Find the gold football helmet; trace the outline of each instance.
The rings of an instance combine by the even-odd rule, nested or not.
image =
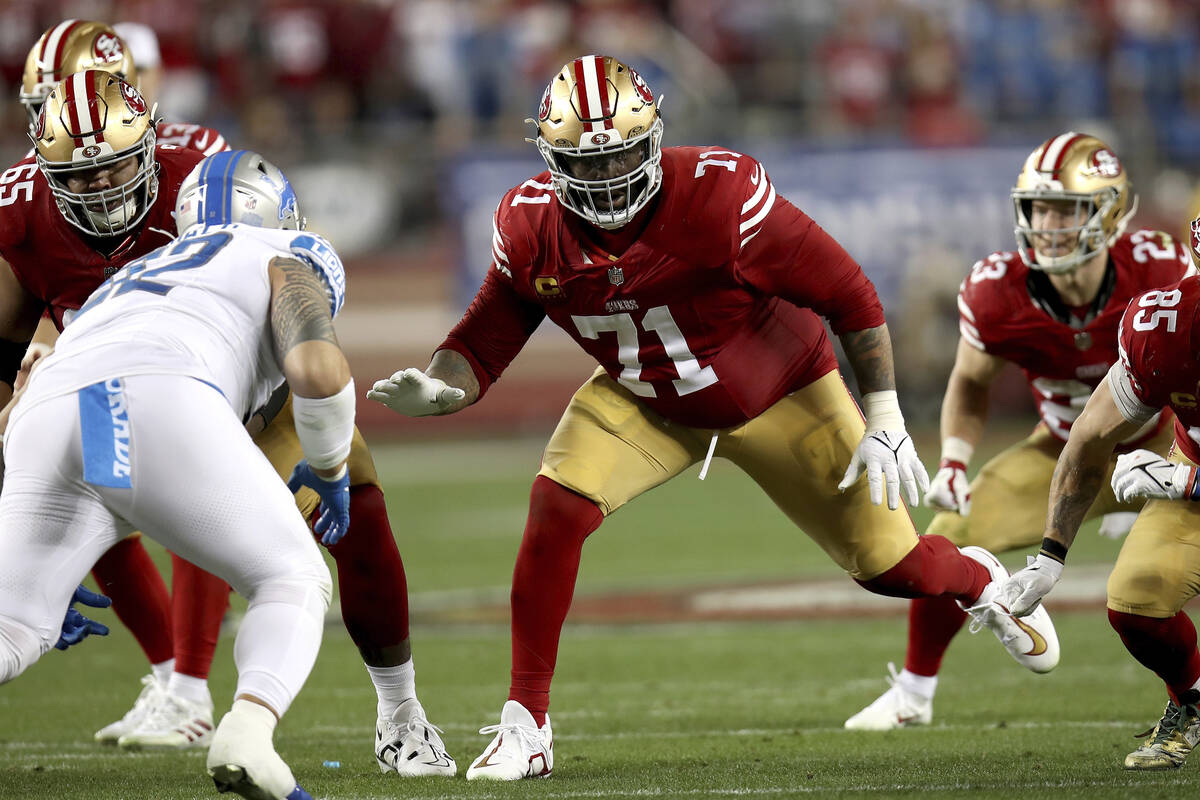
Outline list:
[[[135,87],[108,72],[89,70],[71,75],[56,86],[43,105],[33,133],[36,161],[48,184],[66,221],[88,234],[106,238],[126,233],[144,219],[157,193],[159,167],[155,159],[155,125],[152,111]]]
[[[649,203],[662,184],[661,145],[663,125],[653,93],[633,68],[611,57],[588,55],[567,63],[545,88],[537,118],[525,120],[538,128],[535,143],[548,166],[557,198],[564,206],[593,224],[609,230],[620,228]]]
[[[1047,140],[1028,157],[1011,193],[1016,223],[1015,233],[1021,257],[1029,267],[1051,273],[1064,273],[1076,268],[1113,243],[1121,234],[1137,207],[1137,200],[1123,166],[1111,149],[1101,140],[1086,134],[1067,132]],[[1036,230],[1032,225],[1032,207],[1035,200],[1075,203],[1077,226],[1059,229]],[[1035,237],[1072,236],[1078,239],[1074,251],[1055,256],[1037,251]]]
[[[26,109],[31,127],[35,125],[42,104],[59,81],[76,72],[95,69],[112,73],[134,86],[138,86],[138,77],[130,51],[112,27],[102,22],[67,19],[44,32],[27,56],[18,99]]]

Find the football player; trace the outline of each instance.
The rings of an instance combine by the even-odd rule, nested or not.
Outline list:
[[[14,203],[0,207],[0,338],[22,342],[46,307],[60,327],[95,286],[136,258],[171,239],[175,225],[170,215],[181,180],[202,156],[194,150],[155,145],[155,130],[149,109],[135,88],[109,73],[93,70],[71,75],[53,90],[38,118],[36,165],[28,171],[22,162],[7,174],[22,170],[28,188],[13,191]],[[375,751],[380,770],[405,775],[454,775],[455,766],[417,698],[408,627],[406,579],[371,456],[360,434],[355,433],[350,453],[350,508],[356,519],[354,533],[328,548],[338,565],[343,618],[375,686],[378,700]],[[206,747],[212,738],[211,707],[168,694],[152,705],[154,740],[144,733],[123,743],[131,747]],[[292,404],[286,401],[255,440],[284,479],[301,456],[300,443],[292,429]],[[316,510],[318,496],[303,488],[296,499],[307,519]],[[213,647],[221,616],[210,619]],[[213,653],[209,647],[203,667],[206,673]],[[224,610],[226,588],[220,602],[210,608]]]
[[[92,573],[103,590],[114,599],[114,609],[132,633],[151,663],[151,673],[142,679],[143,688],[132,708],[119,720],[96,731],[95,739],[104,744],[115,744],[125,735],[129,741],[149,744],[205,742],[206,736],[182,737],[173,731],[182,721],[193,722],[195,731],[211,731],[211,698],[206,684],[222,618],[228,603],[228,585],[172,554],[172,591],[171,597],[136,535],[122,541],[98,561]],[[34,130],[41,107],[62,78],[90,68],[109,72],[140,89],[141,78],[133,52],[113,27],[98,21],[68,19],[46,30],[27,55],[18,98]],[[193,149],[206,156],[229,148],[219,132],[202,126],[158,121],[155,131],[157,144]],[[35,331],[16,380],[52,347],[58,333],[49,315],[45,315]],[[23,343],[8,346],[7,366],[0,379],[12,385],[10,371]]]
[[[1131,300],[1120,323],[1120,357],[1097,387],[1074,425],[1054,471],[1041,551],[1028,567],[1013,574],[1000,589],[1015,614],[1025,614],[1038,607],[1062,574],[1067,553],[1092,502],[1105,485],[1113,451],[1165,408],[1175,412],[1174,444],[1167,458],[1145,448],[1119,455],[1110,485],[1118,501],[1147,500],[1121,549],[1107,585],[1108,620],[1132,655],[1163,681],[1169,698],[1164,713],[1146,742],[1124,758],[1125,769],[1152,770],[1179,768],[1200,738],[1200,658],[1195,627],[1183,608],[1200,587],[1200,564],[1196,547],[1200,518],[1200,490],[1196,467],[1200,462],[1200,358],[1200,278],[1194,275]],[[1192,249],[1200,248],[1200,219],[1192,223]]]
[[[572,597],[584,539],[625,503],[712,456],[726,457],[747,472],[779,507],[863,587],[893,596],[949,595],[998,635],[1014,656],[1038,670],[1057,660],[1058,643],[1048,615],[1018,623],[991,601],[1005,569],[980,547],[961,552],[943,536],[918,537],[899,495],[915,504],[928,479],[906,431],[895,393],[890,340],[875,289],[846,251],[776,191],[763,166],[749,156],[720,147],[662,147],[663,124],[653,92],[633,68],[615,59],[591,54],[566,64],[547,86],[538,111],[536,144],[549,169],[505,193],[495,213],[491,269],[468,311],[422,370],[411,367],[375,384],[368,396],[412,416],[453,413],[480,399],[547,315],[601,365],[575,394],[545,450],[512,580],[512,684],[498,724],[481,730],[496,736],[467,771],[467,778],[511,780],[549,774],[555,760],[548,699],[561,630]],[[843,382],[820,317],[826,317],[842,341],[857,378],[865,420]]]
[[[1117,359],[1117,325],[1130,298],[1149,289],[1180,280],[1192,268],[1186,246],[1159,230],[1123,231],[1137,204],[1124,165],[1104,142],[1086,134],[1068,132],[1050,138],[1029,155],[1012,191],[1017,250],[994,253],[976,264],[959,289],[960,340],[941,411],[942,452],[938,470],[924,501],[939,511],[926,532],[942,535],[959,545],[977,545],[996,553],[1034,546],[1040,541],[1053,466],[1088,396]],[[951,598],[920,598],[911,602],[906,666],[898,675],[890,664],[892,688],[844,723],[849,729],[882,730],[929,723],[942,658],[967,617]],[[1032,433],[987,462],[969,485],[965,474],[987,419],[989,386],[1008,362],[1023,370],[1041,417]],[[1169,417],[1157,415],[1119,447],[1121,451],[1142,446],[1165,454],[1172,438]],[[1143,501],[1120,502],[1106,490],[1087,511],[1087,519],[1138,511]]]
[[[76,585],[97,558],[136,526],[172,550],[228,579],[249,602],[234,648],[239,673],[234,703],[213,734],[206,768],[218,789],[258,800],[311,800],[272,746],[273,731],[306,680],[318,654],[332,580],[291,494],[244,429],[242,421],[286,379],[295,391],[293,424],[304,453],[292,478],[321,496],[321,530],[329,543],[347,534],[350,518],[347,462],[354,433],[354,383],[331,324],[344,299],[345,274],[330,244],[303,230],[295,195],[282,173],[253,152],[221,153],[191,170],[178,192],[179,239],[138,258],[104,282],[77,312],[52,353],[35,368],[7,425],[7,473],[0,508],[0,683],[14,679],[54,644]],[[63,202],[96,230],[123,224],[140,210],[107,195]],[[142,101],[131,86],[108,74],[89,70],[66,80],[112,82],[130,101],[120,113],[133,132],[149,129]],[[124,155],[116,139],[108,142],[121,158],[106,169],[118,171],[127,157],[143,168],[155,163],[148,151]],[[46,159],[47,131],[40,131],[39,158]],[[144,180],[135,179],[142,202],[147,200]]]

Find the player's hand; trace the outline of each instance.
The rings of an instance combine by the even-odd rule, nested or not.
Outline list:
[[[407,368],[393,374],[390,378],[377,381],[367,394],[366,398],[380,402],[392,410],[410,417],[417,417],[445,413],[465,397],[465,392],[461,389],[447,385],[444,381],[427,376],[421,369]]]
[[[75,591],[63,622],[59,639],[54,646],[60,650],[66,650],[69,646],[77,644],[90,635],[108,635],[109,627],[86,617],[72,606],[76,601],[93,608],[105,608],[111,606],[111,598],[92,592],[80,584]]]
[[[289,490],[294,494],[304,485],[317,492],[321,500],[318,510],[318,518],[313,527],[314,532],[321,536],[321,542],[327,546],[333,546],[346,535],[350,521],[349,516],[349,471],[343,467],[340,478],[334,479],[326,479],[316,474],[306,460],[301,460],[296,466],[287,483]]]
[[[1038,554],[1036,558],[1029,556],[1027,567],[1012,574],[999,587],[997,597],[1013,616],[1025,616],[1033,612],[1058,581],[1061,576],[1064,564],[1043,554]]]
[[[966,476],[966,466],[960,461],[942,459],[938,470],[924,495],[923,502],[926,507],[942,511],[955,511],[963,516],[967,516],[970,510],[971,498],[969,483]]]
[[[1118,502],[1127,502],[1136,497],[1176,500],[1191,497],[1196,478],[1196,469],[1186,464],[1176,464],[1148,450],[1140,449],[1119,456],[1111,480],[1113,491]]]
[[[871,501],[875,505],[881,504],[885,484],[889,509],[896,510],[900,504],[900,486],[903,485],[909,505],[916,506],[920,501],[918,487],[922,493],[930,487],[928,475],[916,452],[910,436],[904,430],[867,432],[859,444],[843,479],[838,486],[839,491],[844,491],[856,482],[865,470],[867,476]]]
[[[1119,539],[1128,533],[1131,529],[1138,516],[1137,512],[1114,512],[1102,516],[1098,532],[1101,536],[1115,540]]]

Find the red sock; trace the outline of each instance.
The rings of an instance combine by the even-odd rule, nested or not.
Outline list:
[[[406,577],[402,561],[389,523],[383,493],[379,487],[367,483],[350,487],[350,530],[342,540],[328,549],[336,562],[343,621],[353,642],[364,654],[400,644],[409,637],[409,613]]]
[[[172,553],[172,614],[175,636],[175,672],[207,680],[210,671],[224,614],[229,604],[230,587],[222,580]]]
[[[1166,619],[1153,618],[1129,614],[1108,609],[1109,623],[1119,635],[1127,649],[1141,664],[1156,673],[1164,682],[1173,700],[1179,702],[1179,696],[1189,690],[1200,678],[1200,652],[1197,648],[1197,632],[1188,615],[1181,611]]]
[[[165,583],[138,537],[127,537],[108,550],[95,564],[92,571],[102,593],[112,599],[112,610],[134,636],[152,665],[172,659],[173,648],[169,598]]]
[[[886,572],[869,580],[856,580],[860,585],[875,593],[888,596],[910,598],[947,596],[970,603],[977,599],[991,579],[991,575],[982,564],[962,554],[956,546],[947,539],[938,535],[919,536],[918,545],[898,563]]]
[[[909,672],[924,676],[936,676],[939,670],[944,656],[953,638],[962,627],[968,616],[952,597],[925,597],[912,600],[909,613],[908,642],[905,667]]]
[[[549,704],[549,690],[554,671],[561,629],[571,604],[584,539],[603,522],[603,515],[595,503],[542,476],[538,476],[532,485],[529,515],[515,565],[511,596],[512,622],[512,667],[509,699],[516,700],[530,711],[539,727],[544,724]]]

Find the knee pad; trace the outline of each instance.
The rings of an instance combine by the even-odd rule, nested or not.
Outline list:
[[[251,595],[247,598],[250,605],[273,603],[280,603],[301,607],[316,619],[323,619],[331,601],[332,585],[330,574],[323,561],[317,561],[310,574],[295,574],[288,578],[267,581],[254,589]]]

